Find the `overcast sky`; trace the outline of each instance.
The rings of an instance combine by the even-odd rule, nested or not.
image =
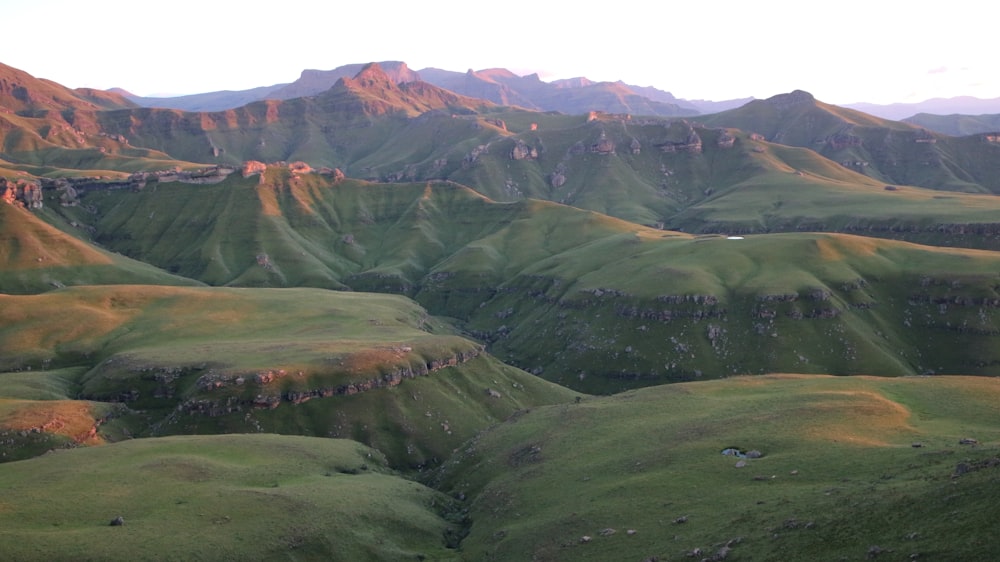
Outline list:
[[[980,0],[951,0],[939,3],[886,0],[821,2],[772,0],[699,0],[647,2],[607,1],[594,4],[579,1],[475,2],[453,0],[316,2],[300,0],[269,1],[172,0],[153,3],[121,0],[0,0],[0,21],[4,22],[0,62],[70,87],[123,88],[139,95],[171,95],[242,89],[294,81],[303,69],[329,70],[345,64],[401,59],[414,70],[429,67],[458,71],[502,67],[521,75],[536,72],[545,80],[583,76],[598,81],[621,81],[640,86],[654,86],[686,99],[764,98],[798,89],[809,91],[822,101],[836,104],[909,102],[964,95],[986,98],[1000,97],[1000,74],[995,57],[995,9]]]

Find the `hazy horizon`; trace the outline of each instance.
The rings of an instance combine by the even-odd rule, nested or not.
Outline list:
[[[330,70],[346,64],[391,60],[403,61],[414,70],[432,67],[463,72],[469,69],[507,68],[520,75],[536,73],[545,81],[577,77],[660,88],[682,99],[715,101],[753,97],[761,99],[800,88],[829,103],[910,103],[961,96],[1000,98],[1000,77],[993,72],[990,18],[976,16],[982,7],[967,0],[956,0],[944,11],[891,1],[876,3],[847,0],[824,10],[784,0],[751,3],[721,0],[711,4],[647,5],[628,2],[596,13],[571,2],[540,3],[516,10],[477,12],[474,6],[452,0],[416,4],[391,1],[379,4],[377,12],[362,4],[315,5],[301,0],[289,0],[279,5],[257,1],[208,3],[182,0],[144,12],[124,0],[98,0],[87,4],[66,0],[8,0],[4,8],[8,45],[19,45],[0,62],[72,88],[123,89],[140,96],[186,95],[294,82],[304,69]]]

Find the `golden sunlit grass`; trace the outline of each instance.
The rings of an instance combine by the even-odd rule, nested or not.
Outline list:
[[[89,445],[101,444],[105,441],[97,432],[96,427],[99,417],[94,411],[94,405],[90,402],[74,400],[29,401],[0,399],[0,431],[15,432],[31,432],[51,434],[67,438],[78,444]]]
[[[107,265],[112,263],[112,258],[82,241],[68,235],[33,216],[30,211],[11,205],[0,205],[0,263],[6,269],[34,269],[88,265]]]

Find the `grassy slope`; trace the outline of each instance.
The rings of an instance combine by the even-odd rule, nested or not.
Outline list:
[[[142,262],[129,259],[95,247],[50,225],[34,213],[12,205],[0,204],[0,293],[30,293],[46,291],[60,286],[117,283],[142,283],[166,285],[198,285],[198,282],[172,275]]]
[[[471,533],[461,546],[465,559],[602,560],[682,559],[697,547],[707,558],[731,541],[731,558],[762,560],[864,559],[871,545],[882,548],[886,559],[903,560],[915,552],[921,559],[964,560],[992,558],[996,543],[991,523],[999,514],[995,483],[1000,467],[980,464],[1000,453],[1000,384],[992,378],[844,378],[780,375],[665,386],[534,410],[474,440],[444,468],[440,482],[445,490],[470,496]],[[736,469],[737,459],[719,454],[728,447],[762,451],[764,456]],[[959,462],[978,470],[953,478]],[[959,445],[960,438],[978,438],[980,446]]]
[[[732,241],[720,236],[693,237],[641,231],[609,236],[538,261],[487,294],[473,289],[477,266],[466,269],[457,260],[434,274],[445,280],[425,287],[416,297],[435,310],[445,298],[451,314],[468,319],[468,326],[491,343],[491,351],[505,360],[561,384],[596,393],[616,392],[630,387],[729,374],[801,371],[814,373],[903,375],[928,372],[991,374],[998,359],[992,343],[997,332],[997,256],[991,252],[946,250],[845,235],[809,234],[760,235]]]
[[[132,560],[268,559],[331,560],[450,559],[454,554],[445,547],[445,532],[450,526],[439,513],[451,500],[387,470],[384,456],[351,441],[275,435],[180,436],[130,441],[102,447],[66,451],[31,460],[0,465],[0,486],[5,490],[0,513],[0,548],[8,559],[84,560],[122,558]],[[119,515],[125,526],[113,527],[107,523]]]
[[[701,374],[791,371],[844,374],[987,373],[995,363],[997,256],[989,252],[939,249],[845,235],[793,234],[753,236],[738,241],[653,230],[595,213],[540,201],[496,203],[453,183],[372,184],[347,180],[335,183],[314,174],[293,179],[286,171],[270,169],[264,180],[233,178],[213,186],[160,185],[137,194],[95,194],[97,239],[119,251],[210,283],[261,286],[307,285],[409,294],[434,313],[459,318],[508,362],[588,392],[606,393],[640,385],[695,378]],[[752,158],[783,163],[787,170],[772,183],[762,182],[731,189],[710,200],[712,224],[740,225],[748,230],[782,221],[769,214],[787,208],[810,223],[862,224],[864,215],[894,222],[910,213],[915,224],[926,220],[925,211],[989,221],[991,200],[966,195],[936,199],[921,189],[890,191],[852,181],[856,175],[804,150],[766,145],[764,152],[746,151]],[[824,184],[792,173],[797,163],[827,163]],[[769,192],[777,199],[766,209],[743,194]],[[827,205],[812,204],[806,187],[821,185]],[[727,196],[745,204],[725,204]]]
[[[842,162],[876,180],[885,183],[921,186],[940,190],[977,193],[996,193],[1000,186],[996,178],[1000,145],[984,141],[980,136],[958,138],[924,131],[914,125],[880,119],[863,113],[819,102],[802,92],[777,96],[767,100],[756,100],[739,108],[700,118],[699,122],[713,126],[734,127],[745,131],[759,133],[774,142],[811,149],[835,162]]]
[[[464,440],[517,410],[571,399],[574,394],[481,354],[479,344],[460,337],[413,302],[401,296],[330,292],[312,289],[196,289],[147,286],[96,286],[59,290],[40,295],[0,297],[0,345],[2,349],[0,419],[7,458],[29,457],[48,448],[124,437],[180,433],[267,432],[349,437],[380,447],[397,467],[436,464]],[[95,402],[72,402],[81,395]]]

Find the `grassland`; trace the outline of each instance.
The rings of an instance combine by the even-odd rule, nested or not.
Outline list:
[[[596,213],[544,201],[494,202],[467,188],[447,182],[379,184],[349,180],[335,182],[315,174],[297,176],[273,167],[262,180],[234,177],[213,186],[159,185],[139,193],[94,194],[95,239],[118,251],[208,283],[267,287],[308,286],[408,294],[433,314],[454,317],[503,360],[583,392],[609,393],[639,386],[732,374],[779,372],[904,375],[929,373],[990,374],[995,362],[998,258],[993,252],[938,248],[858,236],[805,233],[749,235],[738,240],[716,235],[695,235],[652,229]],[[702,224],[727,225],[741,233],[756,232],[799,216],[805,223],[846,228],[869,221],[932,226],[927,212],[946,220],[990,223],[994,200],[980,195],[934,195],[928,190],[905,188],[890,192],[838,166],[828,164],[824,179],[801,183],[793,165],[821,161],[804,150],[764,144],[764,152],[747,151],[751,158],[785,170],[739,186],[699,205]],[[88,217],[70,209],[66,220],[88,221]],[[968,236],[988,240],[970,227]]]
[[[277,435],[229,435],[225,436],[191,436],[135,440],[94,448],[63,451],[28,461],[0,465],[0,487],[4,490],[1,513],[0,548],[10,560],[222,560],[376,560],[455,559],[454,552],[446,547],[445,532],[454,526],[442,517],[452,499],[402,477],[388,468],[384,456],[353,441]],[[122,526],[108,525],[116,516],[125,520]]]
[[[443,468],[438,484],[443,490],[470,497],[471,533],[461,545],[464,560],[674,560],[710,558],[727,549],[731,560],[840,560],[886,559],[983,560],[992,558],[998,544],[989,523],[998,515],[996,483],[1000,448],[1000,387],[995,379],[953,377],[885,378],[776,375],[663,386],[533,410],[472,441]],[[741,459],[720,454],[726,447],[763,453],[760,458]],[[960,439],[977,438],[978,445],[959,445]]]
[[[197,281],[172,275],[147,264],[96,247],[53,226],[28,210],[5,204],[0,206],[0,293],[15,294],[28,294],[42,292],[65,286],[122,283],[138,283],[156,285],[201,285]]]
[[[479,344],[457,335],[450,324],[430,316],[420,306],[403,296],[332,292],[313,289],[259,289],[185,288],[123,285],[68,288],[38,295],[0,296],[0,348],[5,349],[0,366],[0,427],[8,459],[30,457],[51,448],[139,436],[194,433],[265,432],[351,438],[381,448],[396,467],[418,467],[440,463],[461,442],[520,409],[572,399],[572,393],[489,357]]]
[[[310,99],[261,102],[223,113],[36,107],[0,118],[0,174],[54,177],[260,160],[304,160],[315,166],[338,166],[355,180],[272,165],[260,176],[233,175],[214,186],[151,181],[140,191],[89,190],[77,206],[28,211],[0,204],[0,456],[0,509],[0,552],[13,559],[674,560],[993,559],[1000,444],[1000,390],[992,376],[1000,362],[1000,260],[996,212],[997,145],[982,138],[948,139],[824,104],[796,92],[697,123],[600,115],[594,119],[492,107],[419,85],[403,89],[373,74]],[[738,468],[724,448],[763,452]]]

